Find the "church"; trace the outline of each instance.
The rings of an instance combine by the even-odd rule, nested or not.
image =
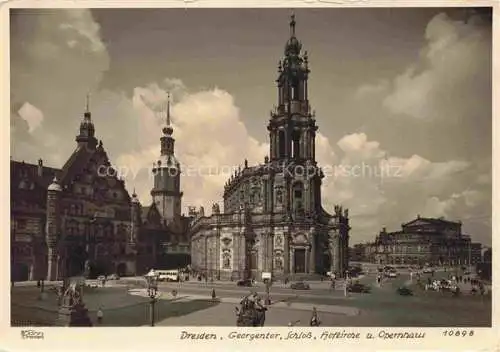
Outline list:
[[[134,191],[131,196],[127,190],[124,181],[116,174],[105,150],[103,143],[96,138],[94,125],[87,101],[87,108],[81,121],[74,151],[61,169],[44,166],[42,158],[35,164],[11,160],[11,281],[40,280],[60,280],[65,277],[80,275],[85,271],[92,277],[105,274],[132,275],[143,275],[151,268],[175,269],[187,266],[190,262],[190,244],[188,234],[189,218],[181,215],[180,164],[175,157],[173,131],[170,121],[170,101],[168,102],[167,117],[161,132],[159,158],[153,165],[154,183],[151,192],[152,200],[150,206],[142,206]]]
[[[293,15],[290,22],[290,37],[286,44],[283,58],[279,63],[277,80],[278,98],[277,106],[271,111],[268,127],[270,146],[269,154],[260,165],[248,165],[246,159],[243,167],[230,177],[223,190],[223,213],[218,204],[213,204],[211,216],[206,216],[201,211],[195,218],[190,229],[192,268],[210,277],[223,280],[262,279],[263,272],[276,278],[283,277],[311,276],[332,272],[343,275],[348,268],[349,218],[348,210],[336,205],[333,215],[327,213],[321,205],[321,186],[324,175],[315,158],[315,138],[318,128],[315,115],[311,108],[308,95],[309,61],[307,51],[302,53],[302,45],[295,35],[295,19]]]

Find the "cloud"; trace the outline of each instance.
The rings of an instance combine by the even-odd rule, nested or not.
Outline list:
[[[486,179],[477,177],[478,170],[484,170],[485,164],[477,164],[460,160],[452,160],[445,162],[434,162],[418,155],[414,155],[406,158],[388,155],[378,142],[370,140],[365,133],[354,133],[341,138],[337,143],[341,151],[338,155],[339,162],[335,164],[334,172],[324,181],[323,202],[327,210],[331,210],[334,204],[339,203],[350,209],[352,232],[354,241],[369,240],[384,226],[392,230],[397,230],[401,223],[415,218],[417,214],[430,217],[444,217],[454,220],[463,220],[467,228],[472,222],[483,223],[491,212],[491,192],[486,185],[481,183]],[[473,233],[475,238],[488,242],[488,233]],[[478,228],[473,226],[469,229]]]
[[[363,106],[370,106],[370,118],[377,118],[379,124],[397,124],[404,118],[406,126],[400,133],[406,137],[396,136],[410,143],[419,144],[418,136],[424,136],[441,151],[428,151],[429,155],[439,156],[440,160],[429,160],[421,155],[399,156],[394,147],[391,152],[382,150],[380,144],[368,142],[367,136],[362,134],[351,134],[341,139],[338,145],[344,153],[342,164],[362,163],[383,168],[382,161],[402,177],[338,177],[328,192],[348,204],[353,210],[353,231],[373,231],[374,226],[384,225],[396,229],[400,222],[409,220],[419,214],[423,216],[441,216],[464,221],[464,229],[477,239],[487,243],[491,241],[491,148],[491,27],[475,15],[466,19],[456,20],[443,13],[434,17],[428,24],[424,34],[426,42],[417,60],[408,66],[397,77],[383,77],[375,82],[368,82],[357,88],[354,94],[354,101]],[[356,213],[361,217],[355,220]],[[410,131],[415,128],[415,135]],[[339,191],[347,189],[352,192]]]
[[[226,91],[215,89],[188,93],[177,94],[177,100],[171,103],[171,117],[174,130],[173,136],[176,140],[176,156],[183,170],[181,184],[185,194],[183,201],[184,205],[204,206],[207,210],[215,202],[221,202],[224,185],[233,170],[244,163],[243,155],[251,163],[262,163],[269,147],[250,136],[240,118],[238,109],[235,105],[233,97]],[[146,87],[135,87],[134,92],[133,103],[146,135],[150,135],[139,150],[131,153],[122,153],[116,160],[117,167],[141,170],[135,178],[133,174],[126,178],[127,184],[135,186],[143,203],[150,204],[151,200],[149,193],[152,183],[151,174],[149,170],[160,155],[159,140],[161,136],[161,121],[155,118],[154,105],[161,105],[168,92],[155,83]]]
[[[419,60],[408,67],[403,73],[391,80],[383,80],[374,84],[366,84],[358,88],[355,96],[359,99],[366,99],[375,96],[381,99],[383,106],[393,114],[421,119],[434,120],[450,119],[456,121],[470,120],[479,116],[491,117],[491,106],[483,104],[484,98],[491,95],[491,32],[479,21],[467,20],[453,20],[443,12],[433,18],[427,26],[425,33],[427,44],[421,51]]]
[[[177,155],[184,171],[181,181],[184,206],[195,205],[210,209],[213,202],[221,201],[223,189],[231,167],[242,165],[246,157],[250,164],[262,163],[269,149],[268,143],[261,143],[248,132],[231,92],[216,87],[202,90],[191,90],[178,78],[158,78],[155,83],[136,82],[133,90],[123,92],[100,88],[100,82],[110,63],[109,55],[99,32],[99,27],[88,10],[58,10],[37,14],[35,22],[13,16],[12,61],[11,147],[14,158],[34,162],[40,157],[51,166],[61,167],[75,147],[75,139],[82,116],[86,93],[91,91],[91,108],[97,136],[102,139],[113,164],[126,171],[125,179],[128,190],[135,187],[143,204],[150,205],[152,180],[149,170],[160,154],[159,142],[164,116],[157,111],[171,92],[171,115]],[[491,238],[491,162],[486,156],[472,161],[456,158],[441,159],[387,151],[384,144],[368,133],[349,133],[336,141],[321,133],[316,136],[316,155],[319,163],[330,175],[323,180],[322,196],[325,209],[331,211],[337,202],[351,209],[352,242],[371,240],[382,226],[396,230],[400,224],[417,216],[443,216],[464,221],[464,230],[487,243]],[[398,76],[360,87],[356,95],[357,99],[378,101],[382,110],[373,115],[394,118],[403,115],[421,120],[446,119],[466,121],[473,129],[479,122],[475,117],[491,116],[479,95],[484,93],[486,59],[479,59],[487,48],[487,38],[476,24],[458,22],[441,15],[432,20],[426,32],[428,43],[419,61]]]
[[[70,152],[74,149],[74,139],[84,106],[86,93],[96,90],[104,72],[109,68],[109,56],[99,34],[99,26],[93,19],[89,10],[81,9],[58,9],[57,11],[49,10],[37,10],[36,14],[28,13],[24,10],[12,10],[11,15],[11,105],[16,107],[11,115],[11,140],[13,156],[24,160],[43,158],[46,163],[56,166],[68,157]],[[18,113],[19,109],[26,102],[37,109],[37,118],[32,107],[28,117],[27,104],[20,120]],[[34,131],[36,125],[36,136],[29,138],[26,134]],[[22,123],[22,119],[29,118],[29,123]],[[67,131],[76,131],[70,135]]]
[[[19,109],[18,113],[21,118],[27,122],[28,126],[28,130],[31,134],[39,127],[43,120],[43,113],[38,109],[34,106],[27,102],[22,105],[23,106]]]

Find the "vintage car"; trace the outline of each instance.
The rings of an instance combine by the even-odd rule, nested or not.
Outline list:
[[[309,284],[305,283],[306,282],[298,281],[300,282],[295,282],[290,285],[290,288],[296,290],[309,290],[310,288]]]
[[[241,280],[237,281],[237,286],[244,287],[252,287],[253,285],[252,280],[250,279],[244,279],[246,280]]]
[[[371,290],[370,286],[366,285],[357,282],[352,284],[351,283],[348,287],[348,291],[350,292],[357,293],[370,293],[371,291]]]
[[[402,286],[404,287],[398,287],[397,292],[398,294],[404,296],[412,296],[413,294],[412,290],[407,287]]]
[[[395,270],[387,270],[388,271],[385,271],[384,275],[386,276],[384,277],[391,278],[395,278],[400,274]]]

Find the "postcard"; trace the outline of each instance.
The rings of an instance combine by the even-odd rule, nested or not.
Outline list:
[[[187,2],[6,2],[3,7],[4,108],[10,107],[10,127],[3,128],[5,165],[10,157],[2,175],[5,204],[2,208],[3,240],[3,306],[0,351],[34,350],[179,348],[245,350],[256,348],[402,350],[410,349],[497,350],[500,341],[494,302],[498,288],[492,256],[495,247],[494,178],[496,144],[494,110],[494,28],[498,7],[494,2],[414,2],[320,1],[221,3],[203,0]]]

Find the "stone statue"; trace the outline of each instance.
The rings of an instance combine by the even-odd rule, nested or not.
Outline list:
[[[91,266],[90,267],[90,262],[87,258],[87,260],[85,260],[84,271],[83,276],[86,278],[88,278],[90,274]]]
[[[267,308],[262,304],[262,300],[259,295],[255,291],[249,295],[243,298],[240,304],[240,308],[236,307],[237,322],[236,323],[237,326],[258,327],[258,326],[263,327],[264,325]]]
[[[214,203],[212,209],[212,213],[216,214],[220,214],[220,209],[218,203]]]
[[[349,214],[349,213],[348,209],[345,209],[344,212],[344,217],[347,218],[348,218]]]
[[[278,204],[282,204],[283,201],[283,197],[281,189],[277,189],[276,194],[276,201]]]
[[[198,213],[199,217],[203,217],[204,215],[204,207],[202,206],[200,206],[199,211]]]
[[[248,168],[248,161],[246,158],[244,161],[244,165],[245,169]]]

